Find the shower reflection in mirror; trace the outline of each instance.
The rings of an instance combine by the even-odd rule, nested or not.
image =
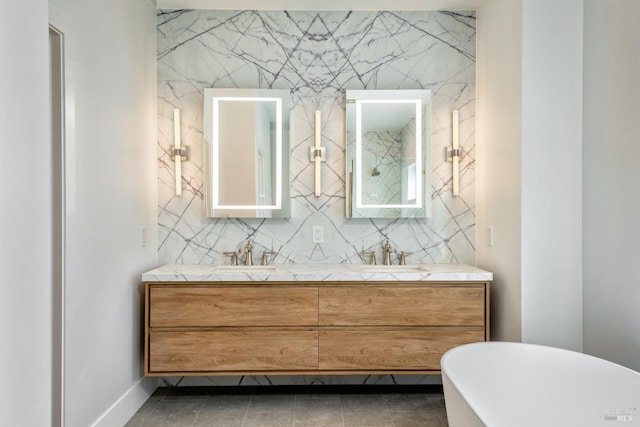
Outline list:
[[[429,216],[430,200],[430,156],[431,98],[429,90],[354,90],[346,92],[346,137],[347,145],[346,214],[348,218],[424,218]]]

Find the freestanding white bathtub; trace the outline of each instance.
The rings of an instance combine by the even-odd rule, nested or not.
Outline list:
[[[486,342],[463,345],[455,348],[444,354],[441,361],[442,376],[449,427],[591,427],[640,426],[640,373],[605,360],[572,351],[537,345],[503,342]]]

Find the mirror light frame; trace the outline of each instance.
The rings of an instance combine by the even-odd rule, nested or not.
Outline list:
[[[417,131],[422,129],[422,114],[423,104],[422,99],[394,99],[390,100],[372,99],[358,99],[355,101],[356,121],[356,148],[355,171],[358,178],[356,182],[356,201],[355,205],[356,209],[383,209],[387,208],[412,209],[417,209],[422,208],[423,188],[423,180],[416,180],[416,202],[413,204],[362,204],[362,197],[363,170],[362,161],[362,104],[415,104],[416,130],[416,171],[422,171],[422,132]]]
[[[355,186],[351,183],[351,179],[347,179],[347,195],[346,214],[347,218],[387,218],[395,216],[385,216],[394,210],[398,212],[397,218],[427,218],[431,216],[430,183],[431,169],[431,150],[429,145],[431,130],[431,91],[423,89],[407,90],[346,90],[346,104],[345,119],[348,119],[349,104],[354,104],[353,110],[355,117],[355,159],[352,170],[355,182]],[[416,176],[416,195],[415,202],[394,204],[369,204],[363,203],[363,187],[364,169],[362,163],[363,137],[362,120],[362,106],[368,104],[411,104],[415,105],[416,131],[416,170],[420,172]],[[347,153],[347,171],[350,170],[349,162],[351,159]],[[349,125],[345,122],[345,139]],[[377,213],[367,215],[367,209]],[[361,215],[352,215],[357,210]]]
[[[225,214],[225,211],[282,211],[281,215],[265,216],[256,216],[256,218],[284,218],[289,216],[288,201],[283,200],[289,193],[284,186],[285,182],[284,178],[285,168],[284,153],[283,132],[283,109],[289,106],[289,92],[282,90],[258,89],[219,89],[205,89],[204,93],[205,135],[204,153],[207,166],[205,175],[206,183],[205,209],[207,217],[246,217],[238,214]],[[225,101],[244,102],[274,102],[276,106],[276,142],[275,153],[276,179],[274,204],[262,205],[219,205],[219,193],[218,189],[219,181],[219,149],[220,145],[219,124],[219,115],[220,103]],[[256,96],[257,93],[274,93],[274,95],[266,96]],[[282,97],[274,96],[281,93]],[[287,99],[283,100],[286,93]]]

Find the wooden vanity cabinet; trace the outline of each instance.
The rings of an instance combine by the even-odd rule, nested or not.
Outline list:
[[[488,310],[488,285],[409,284],[403,282],[396,284],[379,284],[375,286],[357,286],[323,287],[319,289],[320,301],[320,325],[325,327],[319,334],[319,367],[323,370],[356,370],[379,371],[391,370],[440,371],[440,357],[449,349],[464,343],[483,341],[488,337]]]
[[[147,375],[211,375],[215,373],[226,373],[262,371],[292,371],[317,369],[318,337],[317,327],[318,309],[318,289],[313,287],[281,285],[253,285],[249,283],[235,282],[230,284],[218,283],[211,284],[189,283],[147,283],[145,289],[146,310],[145,371]]]
[[[145,282],[145,374],[149,376],[196,375],[289,374],[440,373],[440,357],[452,347],[470,342],[489,341],[489,282],[395,282]]]

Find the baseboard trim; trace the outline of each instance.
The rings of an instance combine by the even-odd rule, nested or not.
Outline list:
[[[143,378],[135,383],[115,402],[90,426],[93,427],[120,427],[126,424],[133,416],[137,411],[148,399],[158,387],[158,381],[154,378]]]

